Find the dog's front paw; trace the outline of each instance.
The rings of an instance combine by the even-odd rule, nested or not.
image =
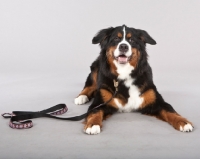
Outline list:
[[[100,133],[101,131],[101,129],[99,125],[93,125],[92,127],[88,127],[84,129],[85,133],[89,134],[90,135],[95,135]]]
[[[191,132],[192,131],[194,127],[189,123],[182,125],[180,125],[180,131],[185,132]]]
[[[85,95],[81,95],[77,97],[77,99],[76,97],[74,101],[76,105],[79,105],[87,103],[89,100],[87,96]]]

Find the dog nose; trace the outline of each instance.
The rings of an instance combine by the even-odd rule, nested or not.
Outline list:
[[[126,44],[120,44],[119,49],[120,52],[127,52],[128,50],[128,45]]]

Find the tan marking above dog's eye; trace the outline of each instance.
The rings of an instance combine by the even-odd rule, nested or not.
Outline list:
[[[120,32],[116,35],[120,38],[122,38],[122,34]]]
[[[131,33],[128,33],[126,36],[128,39],[131,38],[132,34],[131,36]]]

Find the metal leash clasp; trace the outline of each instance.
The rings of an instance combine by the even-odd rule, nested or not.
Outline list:
[[[118,81],[116,81],[115,79],[113,80],[114,84],[115,90],[118,91],[118,83],[119,85]]]

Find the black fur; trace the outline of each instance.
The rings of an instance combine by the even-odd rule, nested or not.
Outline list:
[[[154,115],[159,113],[162,109],[164,109],[171,112],[175,112],[171,105],[166,103],[158,92],[153,82],[152,71],[152,70],[147,61],[147,57],[148,57],[145,46],[146,43],[152,44],[156,44],[155,40],[145,31],[137,29],[131,28],[130,27],[129,31],[135,34],[135,39],[136,44],[132,44],[141,52],[141,57],[137,68],[131,74],[132,78],[135,78],[136,80],[133,84],[139,87],[139,88],[143,86],[146,81],[147,85],[146,88],[142,91],[144,92],[149,89],[151,89],[155,90],[157,99],[156,103],[150,105],[144,109],[138,110],[139,111],[144,114]],[[101,30],[93,39],[92,42],[94,44],[100,44],[102,50],[101,51],[99,56],[96,61],[92,64],[91,69],[91,71],[96,70],[98,70],[98,78],[97,82],[98,86],[97,93],[92,104],[90,105],[89,110],[102,103],[103,103],[103,101],[99,92],[100,88],[106,88],[105,85],[109,87],[108,91],[112,91],[113,94],[115,90],[115,89],[113,85],[113,79],[117,78],[115,75],[110,72],[110,67],[108,61],[107,63],[106,51],[107,47],[114,44],[110,41],[112,40],[112,35],[116,32],[122,28],[120,27],[115,28],[110,28]],[[123,81],[119,81],[119,88],[118,94],[123,94],[124,98],[128,99],[129,95],[128,93],[128,89],[123,83]],[[105,115],[112,114],[117,111],[117,110],[113,108],[107,112]],[[104,107],[98,108],[99,109],[104,109],[104,111],[109,108],[110,109],[110,107],[105,105]],[[85,87],[87,87],[87,81]]]
[[[112,94],[116,91],[113,83],[113,79],[118,80],[119,84],[117,93],[116,98],[121,99],[126,103],[130,97],[129,90],[125,85],[123,80],[119,80],[117,74],[113,73],[111,63],[109,62],[107,52],[109,48],[117,46],[120,41],[116,37],[117,33],[121,33],[124,26],[127,33],[131,33],[131,39],[129,42],[132,48],[136,49],[141,53],[137,62],[137,66],[134,69],[130,74],[131,78],[135,79],[132,84],[138,87],[141,91],[140,93],[141,95],[149,90],[153,90],[155,94],[155,101],[148,104],[144,107],[138,109],[137,111],[141,112],[142,114],[146,114],[150,115],[155,116],[170,123],[177,129],[179,129],[179,127],[171,121],[168,121],[170,116],[168,117],[163,116],[161,112],[163,111],[168,112],[174,114],[177,118],[179,116],[170,104],[166,103],[162,97],[157,90],[156,86],[154,84],[153,79],[152,70],[148,62],[148,55],[146,51],[146,44],[151,44],[155,46],[156,42],[146,31],[138,29],[133,28],[129,28],[124,25],[119,27],[114,28],[112,27],[99,31],[96,36],[92,40],[92,44],[100,44],[101,50],[99,55],[97,59],[92,63],[91,68],[91,72],[88,77],[86,81],[84,89],[88,88],[94,84],[94,81],[96,81],[96,88],[93,94],[88,98],[90,99],[94,97],[94,99],[92,103],[89,107],[88,111],[101,104],[105,102],[102,97],[101,91],[102,89],[106,90]],[[91,111],[88,116],[92,113],[97,113],[95,112],[103,111],[104,118],[118,111],[118,109],[112,105],[107,104],[103,106]],[[190,123],[184,118],[179,120],[183,120],[183,123]],[[93,74],[97,72],[97,77],[95,80]]]

